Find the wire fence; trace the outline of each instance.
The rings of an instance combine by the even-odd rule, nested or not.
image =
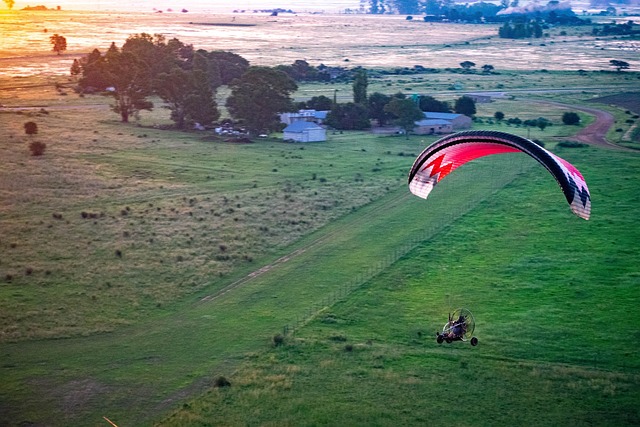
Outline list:
[[[458,204],[449,208],[449,213],[444,220],[430,222],[426,227],[400,246],[396,247],[385,256],[375,262],[350,280],[343,283],[307,308],[288,323],[282,327],[282,336],[293,336],[298,330],[335,304],[345,299],[352,293],[388,268],[410,252],[431,239],[439,233],[443,232],[449,226],[510,183],[533,166],[533,163],[522,162],[518,165],[516,173],[496,177],[484,191],[473,190],[474,194],[466,199],[466,203]]]

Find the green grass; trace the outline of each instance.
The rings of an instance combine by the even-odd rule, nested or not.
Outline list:
[[[590,185],[594,201],[594,215],[588,223],[568,215],[548,178],[535,168],[431,239],[426,241],[350,295],[347,299],[328,308],[281,347],[250,356],[230,380],[231,388],[211,389],[157,425],[442,425],[452,423],[467,425],[562,425],[566,424],[635,425],[640,419],[637,403],[640,398],[640,362],[634,349],[640,330],[632,319],[639,295],[638,257],[633,248],[639,236],[633,215],[639,201],[631,184],[640,171],[637,156],[593,150],[565,150],[560,154],[580,165]],[[436,345],[434,335],[444,324],[448,311],[459,306],[469,307],[475,314],[480,343],[475,349],[466,344]],[[624,170],[623,174],[609,174],[610,169]],[[419,208],[433,208],[427,203]]]
[[[190,133],[157,130],[149,126],[167,121],[161,110],[143,114],[139,124],[120,125],[98,97],[58,97],[45,103],[31,92],[17,92],[7,105],[45,105],[45,112],[0,113],[0,156],[8,167],[0,168],[0,252],[0,408],[10,426],[29,421],[52,425],[102,425],[104,415],[123,425],[147,425],[162,420],[196,393],[207,393],[165,423],[189,424],[201,416],[233,424],[331,424],[358,415],[357,424],[388,424],[390,419],[411,423],[446,415],[423,402],[445,406],[453,397],[445,391],[471,386],[474,402],[482,398],[485,381],[497,397],[487,396],[485,412],[468,412],[469,424],[520,421],[519,414],[544,413],[540,408],[563,402],[540,422],[558,425],[564,407],[577,406],[576,419],[582,419],[593,399],[612,404],[598,413],[620,412],[616,424],[638,420],[626,401],[637,400],[638,360],[627,341],[610,339],[610,328],[620,323],[638,300],[634,216],[638,201],[634,185],[638,175],[637,155],[594,149],[558,151],[583,171],[594,197],[593,219],[586,223],[572,216],[552,178],[527,160],[485,159],[445,180],[426,203],[406,193],[406,174],[415,156],[434,137],[376,137],[364,132],[331,135],[327,144],[285,144],[271,139],[248,145],[224,144]],[[456,305],[469,305],[477,317],[481,347],[436,347],[430,337]],[[574,129],[556,125],[563,110],[520,102],[518,98],[481,106],[480,117],[491,117],[499,107],[509,116],[553,118],[555,126],[530,134],[548,143]],[[29,156],[22,124],[35,119],[41,131],[32,138],[47,143],[47,152],[40,159]],[[231,390],[205,392],[219,374],[232,380]],[[274,334],[289,332],[286,347],[269,351]],[[404,405],[409,393],[419,393],[421,407]],[[520,395],[505,391],[532,383],[531,391]],[[526,135],[527,129],[500,125],[499,129]],[[210,397],[230,402],[222,409],[209,401]],[[82,106],[83,120],[78,120],[77,102]],[[545,397],[559,383],[567,386]],[[525,405],[534,394],[540,403]],[[491,173],[500,164],[502,174]]]

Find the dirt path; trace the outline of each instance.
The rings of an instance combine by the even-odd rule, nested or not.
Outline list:
[[[566,140],[578,141],[587,144],[619,149],[626,149],[610,142],[605,138],[608,131],[615,122],[614,116],[606,111],[588,107],[572,105],[549,101],[543,101],[533,100],[537,103],[551,105],[568,109],[581,111],[595,116],[594,122],[585,127],[573,136],[564,138]]]

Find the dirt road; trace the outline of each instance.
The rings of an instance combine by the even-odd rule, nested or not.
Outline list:
[[[603,146],[611,148],[623,149],[624,148],[610,142],[606,138],[606,134],[615,121],[613,115],[605,111],[593,108],[566,104],[549,101],[534,101],[536,102],[584,112],[595,116],[594,122],[580,130],[576,135],[563,139],[577,141],[587,144],[594,145]]]

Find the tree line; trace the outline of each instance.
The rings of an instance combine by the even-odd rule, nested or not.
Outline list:
[[[230,52],[197,50],[175,38],[167,40],[161,35],[153,36],[143,33],[130,36],[120,48],[113,43],[104,54],[97,49],[84,57],[73,61],[71,73],[79,76],[79,90],[83,93],[106,93],[114,98],[113,111],[121,116],[121,122],[127,122],[144,110],[151,110],[154,104],[148,99],[153,95],[160,97],[171,112],[170,116],[178,129],[185,129],[197,123],[206,126],[216,122],[221,116],[214,96],[218,88],[226,84],[232,91],[225,104],[231,115],[246,126],[252,132],[259,133],[274,130],[278,121],[278,113],[293,109],[290,96],[297,88],[296,82],[283,72],[273,68],[251,66],[245,58]]]
[[[197,124],[205,127],[220,120],[220,111],[215,99],[216,90],[225,85],[231,90],[225,104],[232,119],[250,133],[259,134],[282,130],[278,114],[305,108],[329,111],[326,124],[339,130],[368,129],[373,119],[381,126],[391,123],[397,124],[409,132],[417,121],[424,118],[423,111],[442,112],[453,111],[471,116],[475,113],[475,103],[468,97],[457,99],[454,106],[429,96],[415,96],[410,99],[402,93],[387,95],[380,93],[367,94],[368,72],[360,67],[350,70],[320,66],[315,68],[302,59],[291,64],[273,67],[253,66],[244,58],[232,52],[197,50],[175,38],[168,40],[161,36],[142,33],[130,36],[120,48],[114,43],[103,53],[96,49],[82,58],[74,60],[70,73],[78,77],[78,89],[82,94],[101,93],[113,97],[112,111],[118,114],[123,123],[138,117],[142,110],[152,110],[155,105],[148,99],[154,95],[163,100],[163,108],[170,109],[170,117],[178,129],[188,129]],[[291,95],[298,89],[297,81],[326,80],[351,79],[353,83],[353,102],[340,103],[325,96],[314,97],[305,102],[294,103]]]
[[[314,97],[305,105],[299,106],[310,108],[321,104],[325,109],[329,110],[325,123],[329,126],[339,130],[362,130],[370,128],[373,120],[380,126],[393,124],[402,128],[407,136],[413,130],[416,122],[425,118],[424,112],[439,112],[448,113],[452,112],[472,116],[476,113],[475,102],[471,97],[463,96],[455,100],[453,108],[447,101],[440,101],[431,96],[425,95],[414,95],[409,97],[401,92],[391,95],[375,92],[369,95],[367,94],[368,82],[368,75],[366,70],[362,68],[356,68],[353,80],[353,102],[341,103],[332,102],[329,98]]]

